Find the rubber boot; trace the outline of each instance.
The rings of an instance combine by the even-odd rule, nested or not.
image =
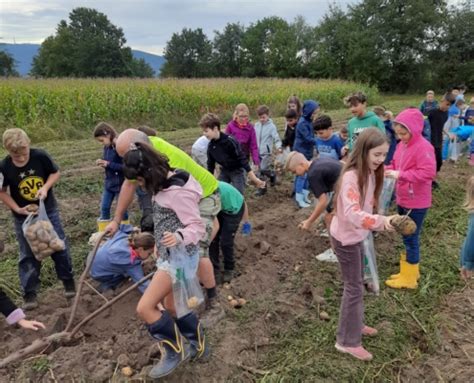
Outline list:
[[[128,219],[124,220],[122,220],[121,223],[121,225],[130,225],[130,220]]]
[[[107,226],[111,221],[111,219],[97,219],[97,228],[98,232],[103,232]]]
[[[176,323],[181,333],[190,343],[190,352],[191,360],[196,360],[202,358],[204,359],[208,357],[210,353],[209,345],[208,345],[204,331],[200,322],[195,313],[190,313],[176,320]]]
[[[404,288],[413,289],[417,288],[417,277],[419,274],[419,264],[411,264],[405,261],[404,262],[404,266],[401,270],[400,277],[396,279],[390,279],[385,281],[385,284],[390,287],[399,289]]]
[[[406,252],[401,252],[400,255],[400,272],[397,274],[390,275],[389,280],[392,279],[396,279],[400,277],[402,273],[402,269],[403,271],[406,267],[407,262],[406,259]],[[417,278],[417,282],[420,278],[420,275],[419,270],[418,268]]]
[[[149,376],[153,379],[157,379],[170,374],[181,363],[189,358],[190,354],[190,349],[189,345],[183,343],[183,338],[178,329],[178,327],[170,314],[166,311],[164,311],[162,317],[157,321],[147,326],[148,330],[153,338],[155,338],[160,344],[160,348],[162,352],[160,361],[155,365],[153,367],[149,373]]]
[[[311,198],[310,200],[309,195],[310,191],[307,189],[303,189],[304,200],[306,203],[311,205],[312,203]]]
[[[295,193],[295,198],[296,202],[300,209],[301,208],[305,208],[310,206],[311,205],[307,203],[304,198],[304,194],[302,193]]]

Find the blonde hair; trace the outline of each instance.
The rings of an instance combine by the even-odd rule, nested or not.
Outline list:
[[[433,90],[428,90],[426,93],[426,95],[430,95],[428,94],[434,95],[435,94]]]
[[[28,148],[31,142],[26,132],[21,129],[17,128],[13,128],[11,129],[7,129],[3,134],[3,145],[6,150],[10,152],[16,153],[25,148]]]
[[[129,235],[129,243],[132,248],[136,249],[141,247],[142,248],[146,250],[151,249],[155,246],[155,240],[153,234],[152,234],[148,232],[139,232],[135,230]]]
[[[248,115],[250,114],[249,109],[247,105],[243,103],[240,103],[235,107],[234,116],[238,117],[237,116],[239,112],[243,112],[247,114]]]
[[[464,208],[468,211],[470,212],[474,212],[474,176],[472,176],[468,179],[466,187],[466,199],[464,204]]]

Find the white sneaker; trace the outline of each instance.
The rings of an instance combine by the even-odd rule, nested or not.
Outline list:
[[[327,229],[321,229],[319,232],[319,236],[322,237],[330,238],[329,237],[329,235]]]
[[[316,259],[320,261],[331,262],[338,262],[337,258],[335,254],[332,249],[333,248],[330,248],[328,249],[322,253],[316,256]]]

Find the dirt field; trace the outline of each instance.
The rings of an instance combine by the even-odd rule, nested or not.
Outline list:
[[[184,365],[165,381],[173,382],[334,381],[474,382],[474,287],[461,284],[456,275],[457,252],[465,231],[465,219],[461,217],[460,202],[464,181],[473,169],[466,166],[445,165],[442,174],[442,188],[435,196],[438,214],[431,211],[423,241],[427,257],[422,269],[422,283],[416,292],[395,292],[382,288],[381,296],[366,295],[366,322],[380,329],[380,337],[363,342],[375,355],[374,362],[363,364],[337,353],[334,349],[338,310],[342,288],[337,264],[320,263],[313,257],[328,248],[328,238],[320,237],[316,228],[311,233],[302,233],[295,226],[311,212],[307,209],[298,211],[290,200],[291,176],[260,199],[248,198],[253,226],[253,236],[236,238],[236,268],[240,274],[231,284],[220,288],[219,294],[227,315],[208,335],[212,349],[212,357],[209,361]],[[73,343],[49,348],[40,353],[0,371],[0,382],[70,382],[74,381],[117,382],[127,381],[121,371],[124,365],[133,369],[132,381],[145,381],[147,372],[159,356],[144,326],[134,313],[139,294],[133,292],[85,326]],[[64,224],[74,247],[76,276],[82,270],[84,255],[89,249],[86,242],[94,227],[101,187],[100,170],[91,167],[99,148],[77,149],[55,156],[64,169],[61,183],[57,188]],[[40,295],[40,306],[30,316],[47,323],[48,334],[62,328],[70,312],[70,305],[59,288],[49,288]],[[397,235],[381,233],[375,238],[381,281],[396,269],[401,240]],[[5,321],[0,321],[0,358],[26,346],[41,335],[7,327]],[[85,287],[77,317],[78,321],[101,305],[104,301]],[[248,302],[242,309],[233,309],[227,303],[228,295],[245,298]],[[7,245],[5,265],[15,260],[15,240],[11,238]],[[188,147],[190,140],[181,136],[169,141]],[[329,314],[329,320],[320,320],[319,313],[323,310]],[[14,280],[10,271],[2,276]],[[51,265],[46,261],[45,269],[51,272]],[[451,231],[441,228],[446,223]],[[441,237],[444,242],[434,244]],[[326,303],[319,304],[322,297]]]

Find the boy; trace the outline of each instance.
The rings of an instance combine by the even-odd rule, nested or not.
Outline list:
[[[282,141],[282,147],[287,148],[291,151],[293,151],[293,147],[295,139],[296,129],[295,131],[298,120],[298,115],[296,110],[292,109],[288,109],[285,114],[286,124],[285,132],[284,133],[284,137]]]
[[[213,264],[217,283],[222,282],[229,283],[234,276],[234,238],[245,211],[245,205],[244,198],[240,192],[233,186],[223,181],[219,181],[219,188],[221,199],[221,210],[217,216],[219,223],[219,230],[211,244],[209,250],[210,258]],[[223,279],[221,276],[219,254],[219,246],[222,252],[224,260],[224,270]]]
[[[200,123],[204,136],[210,140],[207,153],[208,160],[207,167],[210,173],[214,175],[215,166],[217,162],[222,168],[219,176],[219,180],[227,182],[231,184],[243,194],[245,189],[245,172],[247,172],[251,181],[256,184],[258,188],[262,189],[266,186],[265,182],[259,180],[251,169],[247,159],[245,155],[242,151],[238,142],[232,137],[220,131],[220,121],[217,115],[211,113],[207,113],[201,118]]]
[[[0,200],[12,210],[14,219],[16,236],[19,243],[20,254],[19,265],[19,274],[25,304],[23,308],[28,311],[37,307],[37,295],[40,285],[40,278],[41,262],[35,258],[23,234],[22,225],[29,213],[25,206],[32,204],[39,204],[39,200],[44,200],[47,215],[60,239],[66,242],[64,233],[61,223],[56,200],[52,189],[54,184],[58,181],[60,176],[59,169],[48,154],[44,150],[30,148],[30,139],[22,129],[7,129],[3,135],[3,146],[9,154],[0,163],[0,171],[3,176],[3,184],[0,194]],[[70,256],[67,246],[65,250],[56,252],[51,257],[55,265],[57,277],[63,282],[66,298],[72,298],[75,294],[75,287]],[[9,188],[9,194],[5,191]]]
[[[342,155],[341,152],[343,145],[340,139],[333,133],[332,122],[331,117],[323,115],[316,119],[313,123],[313,127],[316,133],[316,137],[315,144],[317,150],[319,154],[319,158],[331,158],[337,160],[341,159]]]
[[[423,114],[424,116],[428,116],[431,111],[437,109],[438,107],[438,103],[434,98],[435,94],[433,90],[428,90],[426,93],[426,97],[425,99],[420,106],[420,110]]]
[[[431,137],[430,141],[433,146],[435,150],[435,155],[437,168],[437,172],[441,170],[442,163],[443,129],[448,119],[448,111],[452,104],[454,103],[455,99],[454,95],[451,93],[446,93],[443,97],[437,109],[431,111],[428,116],[428,120],[430,124],[431,128]],[[436,181],[433,182],[433,187],[439,187]]]
[[[255,129],[260,159],[260,175],[270,178],[270,185],[274,186],[276,182],[276,176],[275,172],[272,168],[272,150],[274,145],[279,151],[282,147],[282,143],[275,125],[269,116],[269,108],[265,105],[257,107],[257,113],[259,121],[254,126]],[[257,192],[257,196],[264,194],[264,189],[259,189]]]
[[[334,189],[342,168],[342,163],[332,158],[319,158],[309,161],[300,153],[292,152],[287,156],[286,169],[298,176],[307,175],[309,186],[318,201],[313,211],[309,217],[298,225],[299,229],[309,230],[314,222],[326,211],[325,222],[328,231],[332,216]],[[332,249],[329,249],[316,257],[318,260],[323,261],[338,262]]]
[[[355,92],[345,98],[344,101],[346,105],[350,110],[354,117],[349,121],[347,126],[349,135],[348,140],[349,151],[351,151],[359,134],[365,129],[372,127],[375,127],[385,133],[385,128],[381,119],[377,117],[375,113],[367,110],[367,96],[361,92]]]

